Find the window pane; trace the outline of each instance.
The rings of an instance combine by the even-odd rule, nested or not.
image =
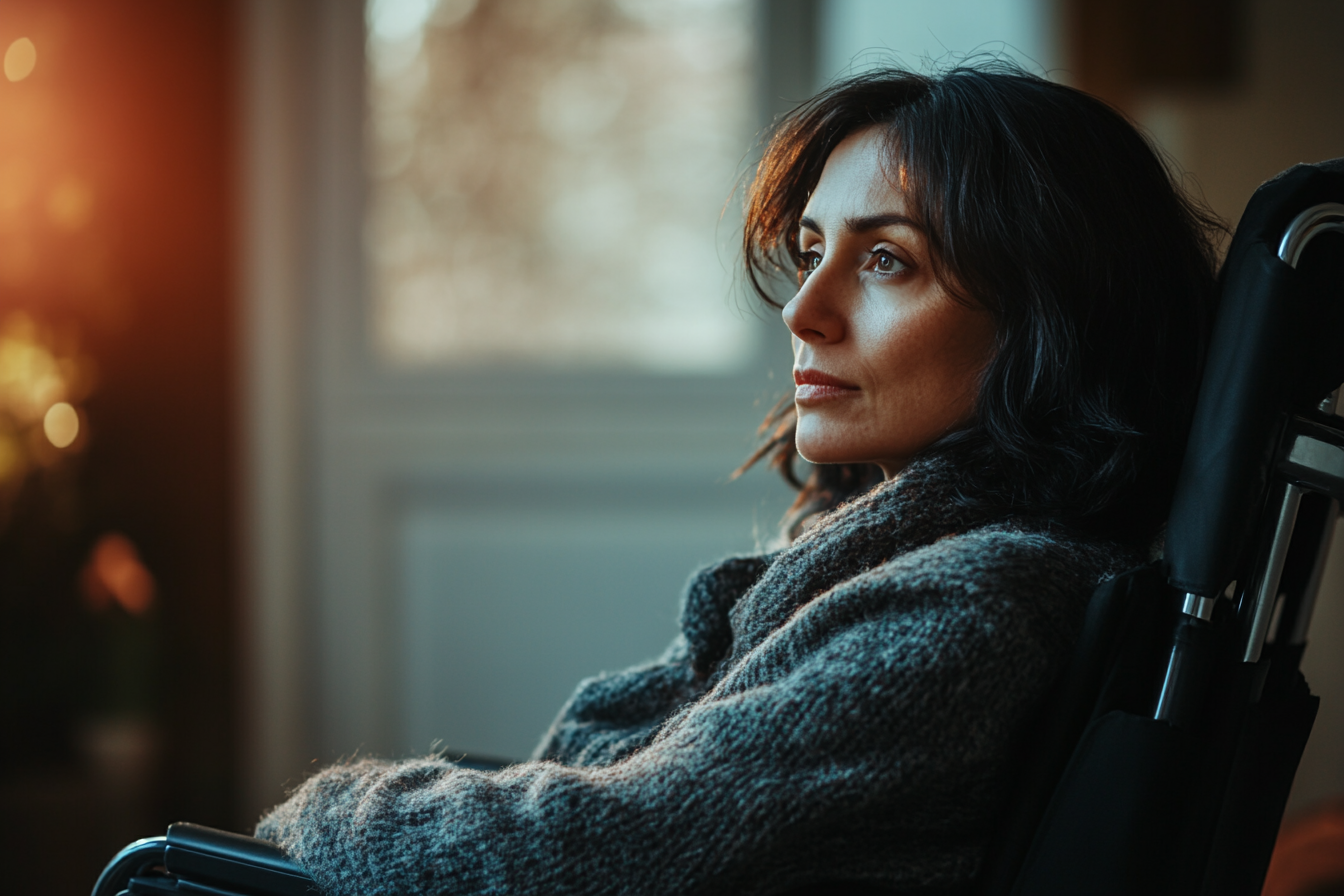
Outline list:
[[[374,0],[369,4],[370,178],[372,187],[368,235],[372,277],[372,332],[378,356],[394,364],[439,365],[497,363],[715,372],[730,370],[752,361],[754,330],[732,299],[737,221],[734,207],[719,219],[753,135],[751,21],[748,0]]]

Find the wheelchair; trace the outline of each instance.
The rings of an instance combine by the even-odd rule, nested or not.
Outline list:
[[[1101,584],[1089,601],[1081,640],[1036,729],[1021,745],[1021,777],[974,889],[981,896],[1172,894],[1251,896],[1260,893],[1290,789],[1319,706],[1298,669],[1344,489],[1344,418],[1336,414],[1344,368],[1338,338],[1344,331],[1344,207],[1344,159],[1290,169],[1257,189],[1237,229],[1221,274],[1217,315],[1185,457],[1167,527],[1162,559]],[[319,891],[311,878],[268,842],[189,824],[173,824],[165,836],[133,842],[111,861],[94,887],[93,896],[140,896],[171,893],[223,896],[298,896]],[[826,892],[852,892],[839,884]]]

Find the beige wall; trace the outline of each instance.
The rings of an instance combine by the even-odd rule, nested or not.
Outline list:
[[[1234,224],[1256,186],[1283,169],[1302,161],[1317,161],[1344,155],[1344,4],[1334,0],[1254,0],[1248,4],[1246,71],[1241,85],[1224,91],[1149,97],[1136,108],[1137,115],[1192,176],[1213,209]]]

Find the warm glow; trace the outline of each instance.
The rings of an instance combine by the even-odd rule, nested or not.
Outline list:
[[[137,615],[149,609],[155,595],[155,582],[153,576],[142,563],[135,545],[123,535],[114,532],[103,535],[95,545],[81,576],[85,598],[94,609],[101,610],[114,601],[131,614]]]
[[[53,404],[68,397],[76,372],[72,363],[55,355],[32,319],[21,313],[13,313],[0,330],[0,408],[21,422],[40,420]]]
[[[74,354],[75,343],[41,326],[30,315],[15,311],[0,321],[0,505],[12,497],[11,485],[21,482],[34,469],[59,464],[66,455],[51,449],[71,447],[79,438],[81,425],[78,404],[89,392],[92,377],[88,362]],[[0,519],[5,509],[0,506]]]
[[[25,37],[18,39],[11,43],[5,54],[4,67],[6,77],[12,82],[20,81],[29,76],[35,67],[37,56],[35,46],[31,40]]]
[[[17,473],[22,472],[25,465],[25,455],[13,437],[6,434],[0,433],[0,484]]]
[[[74,231],[82,229],[90,220],[93,203],[93,193],[87,184],[75,178],[67,177],[59,182],[49,196],[47,207],[49,217],[53,223],[65,230]]]
[[[79,421],[78,412],[67,402],[57,402],[47,412],[43,420],[44,431],[49,441],[57,448],[64,448],[73,443],[79,432]]]
[[[21,215],[32,193],[36,176],[34,166],[27,158],[6,158],[0,165],[0,214],[13,218]]]

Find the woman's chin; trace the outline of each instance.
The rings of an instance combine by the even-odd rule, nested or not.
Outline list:
[[[838,464],[867,462],[867,458],[845,444],[836,444],[834,439],[808,439],[800,428],[796,442],[797,454],[810,464]]]
[[[874,452],[871,446],[863,446],[835,438],[835,433],[818,433],[800,425],[797,432],[795,445],[798,455],[804,460],[815,465],[856,464],[873,464],[882,468],[885,478],[890,478],[904,468],[909,456],[889,457],[883,452]]]

